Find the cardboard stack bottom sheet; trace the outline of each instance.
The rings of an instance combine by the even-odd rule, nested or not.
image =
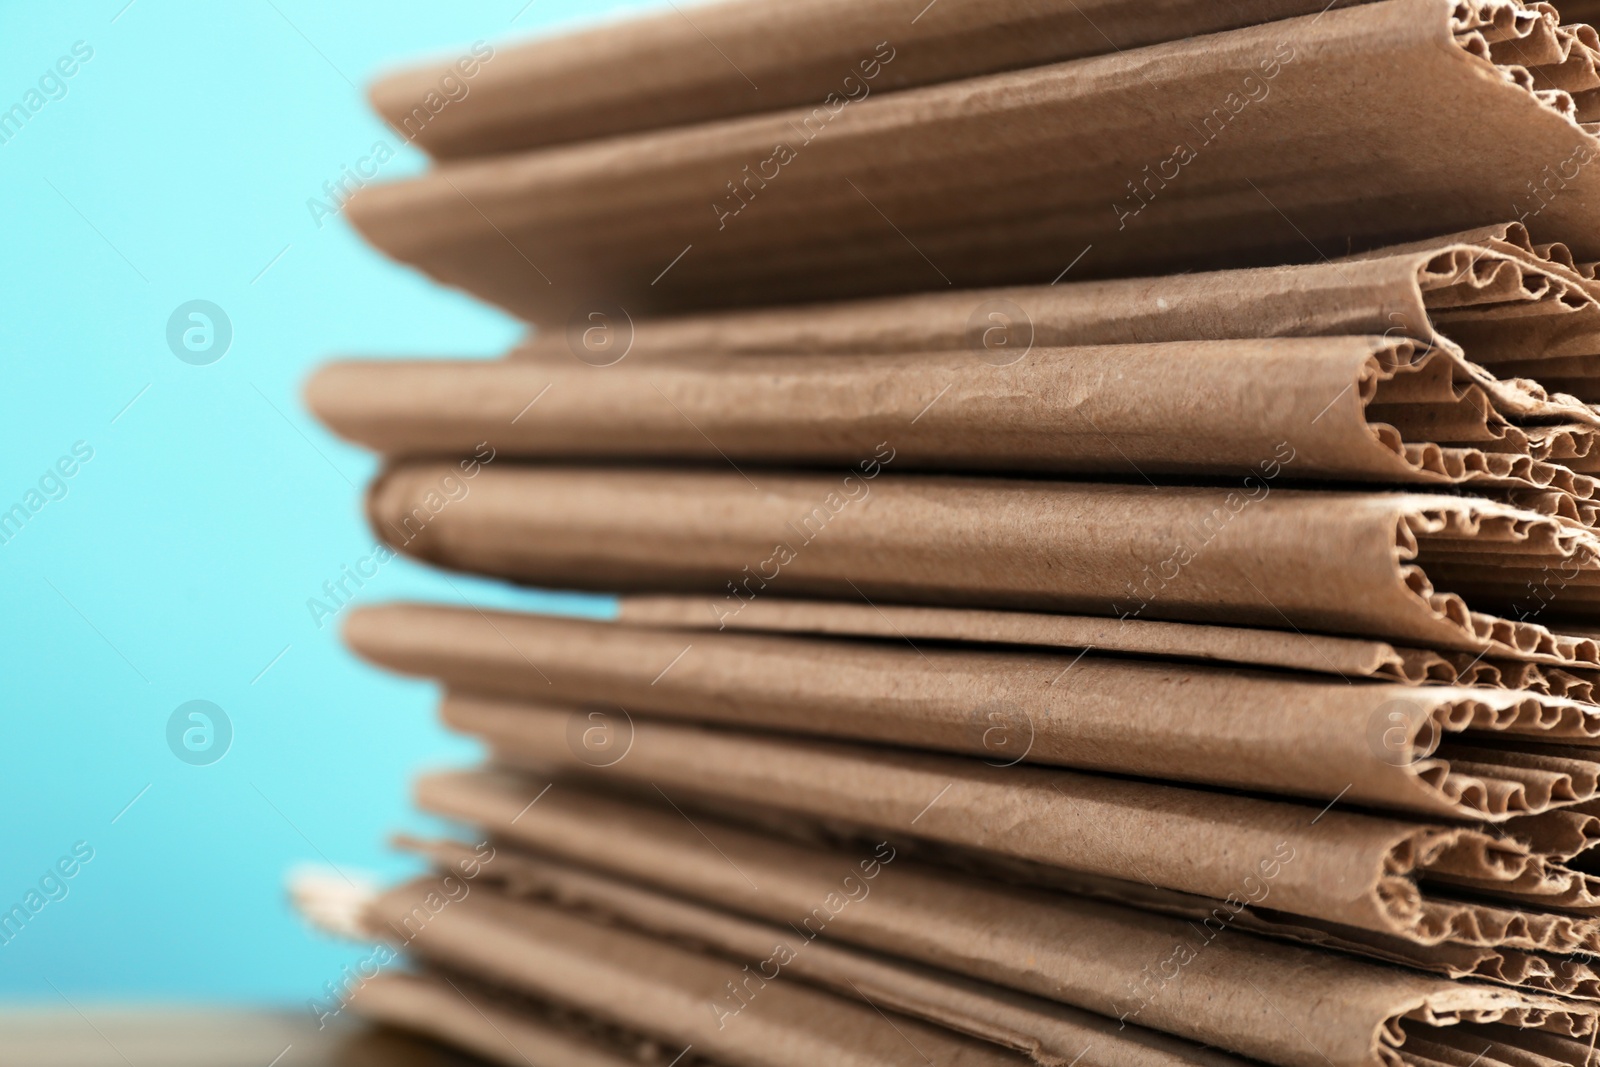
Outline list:
[[[467,55],[391,75],[373,90],[376,110],[435,159],[421,178],[364,189],[350,205],[354,224],[384,252],[524,317],[534,329],[501,360],[344,358],[307,383],[307,404],[331,430],[382,459],[365,504],[380,555],[519,584],[617,595],[605,621],[486,609],[472,602],[363,604],[343,613],[345,643],[370,664],[438,686],[442,722],[483,742],[481,766],[423,773],[414,800],[452,832],[395,837],[421,873],[380,891],[302,880],[295,899],[314,923],[370,947],[312,1006],[419,1032],[495,1063],[536,1067],[877,1065],[1543,1067],[1600,1063],[1600,210],[1600,45],[1589,4],[1478,0],[1020,3],[998,0],[735,0]]]

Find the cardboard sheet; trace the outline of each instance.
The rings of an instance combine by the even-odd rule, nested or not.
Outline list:
[[[1088,616],[817,601],[766,599],[747,602],[737,613],[727,614],[717,597],[628,596],[620,599],[618,621],[632,625],[683,629],[850,637],[905,642],[1032,646],[1055,649],[1090,649],[1148,657],[1286,669],[1351,679],[1370,678],[1416,685],[1437,684],[1516,689],[1595,704],[1596,673],[1582,669],[1400,647],[1384,642],[1280,631],[1139,619],[1113,620]]]
[[[1586,45],[1556,32],[1549,14],[1496,0],[1385,0],[1229,32],[840,103],[456,163],[414,180],[358,190],[346,208],[353,223],[378,249],[545,327],[587,329],[596,313],[621,320],[674,310],[797,302],[938,288],[1047,283],[1071,270],[1077,278],[1300,261],[1516,219],[1566,241],[1581,259],[1600,259],[1600,172],[1585,165],[1598,149],[1572,96],[1599,83]]]
[[[1219,907],[1233,916],[1230,929],[1309,944],[1459,978],[1472,977],[1533,991],[1600,1002],[1600,972],[1577,956],[1560,957],[1509,949],[1454,945],[1418,946],[1404,940],[1338,926],[1275,916],[1271,911],[1248,908],[1236,913],[1225,903],[1123,883],[1114,894],[1101,891],[1083,895],[1214,925]],[[692,914],[701,910],[683,902],[635,887],[629,874],[612,874],[611,865],[602,874],[501,842],[496,845],[496,866],[488,876],[517,895],[531,894],[571,907],[597,910],[666,937],[676,927],[706,931],[687,938],[698,943],[732,945],[745,935],[721,901],[704,900],[710,915]],[[396,838],[395,846],[430,858],[441,870],[472,861],[472,849],[458,841]],[[999,1005],[953,1016],[975,1020],[971,1024],[939,1019],[928,1010],[902,1005],[901,1010],[950,1025],[961,1031],[995,1039],[975,1023],[1004,1009]],[[836,967],[800,968],[795,972],[829,986],[839,973]],[[942,1000],[936,989],[929,989],[923,994],[906,997],[931,1007]],[[1016,1029],[1021,1032],[1043,1032],[1036,1022]],[[1052,1049],[1070,1048],[1071,1042],[1053,1041]],[[833,951],[826,942],[815,942],[825,955]],[[860,965],[848,958],[837,961],[841,966]],[[603,818],[596,818],[595,828],[608,825]],[[563,781],[560,788],[569,793],[574,787]],[[1025,1041],[1012,1046],[1029,1051]]]
[[[691,827],[655,794],[628,801],[615,793],[599,793],[562,779],[552,804],[520,829],[507,829],[507,802],[520,814],[537,792],[515,776],[479,773],[427,777],[419,786],[419,804],[446,816],[473,822],[484,833],[506,833],[543,856],[555,856],[725,909],[731,905],[727,894],[713,890],[718,876],[703,877],[693,870],[694,855],[706,850],[703,837],[686,844]],[[1210,931],[1223,928],[1336,950],[1452,977],[1468,977],[1581,1000],[1600,1001],[1600,972],[1579,957],[1512,949],[1503,945],[1420,944],[1397,937],[1273,911],[1269,892],[1246,906],[1154,887],[1145,882],[1068,876],[1058,870],[1037,883],[1046,894],[1024,894],[1024,909],[1066,894],[1069,911],[1077,897],[1180,917]],[[853,848],[851,841],[816,841],[805,825],[737,825],[700,815],[693,822],[741,865],[755,829],[769,849],[755,848],[759,856],[786,856],[786,869],[804,870],[816,854]],[[953,883],[992,889],[987,907],[1005,913],[1019,885],[1029,885],[1029,872],[1003,872],[1003,883],[929,864],[901,840],[896,846],[907,859],[899,871],[918,870],[926,880],[942,881],[947,895]],[[461,845],[428,845],[412,838],[397,838],[398,846],[440,856],[439,848],[460,849]],[[735,911],[786,922],[772,907],[732,904]],[[516,870],[518,855],[501,852],[500,876]],[[766,864],[761,877],[787,886],[787,877]],[[581,844],[584,833],[607,844],[603,854]],[[847,926],[844,939],[859,939]],[[893,949],[917,957],[917,950]],[[861,944],[879,944],[869,935]]]
[[[622,340],[607,358],[589,350],[607,336],[544,330],[512,352],[512,357],[568,365],[574,356],[599,364],[623,357],[635,363],[673,356],[740,355],[851,355],[964,351],[997,366],[1019,361],[1037,348],[1276,337],[1347,336],[1406,337],[1450,350],[1503,413],[1544,423],[1595,424],[1600,383],[1581,378],[1600,356],[1600,306],[1592,270],[1581,273],[1565,245],[1535,245],[1523,224],[1510,223],[1333,261],[1106,281],[1062,280],[1053,285],[939,292],[807,306],[629,320],[616,325]],[[1560,374],[1576,396],[1554,393],[1540,379]],[[1592,452],[1580,465],[1593,468]]]
[[[1564,809],[1559,815],[1552,813],[1513,820],[1504,828],[1540,852],[1568,862],[1578,859],[1600,844],[1600,804],[1586,802]]]
[[[803,0],[773,8],[742,1],[695,5],[691,13],[669,12],[495,49],[481,64],[464,56],[399,71],[375,83],[370,94],[376,111],[410,140],[438,158],[490,154],[790,107],[831,106],[836,99],[862,100],[875,93],[1103,53],[1320,11],[1329,0],[1254,0],[1220,5],[1202,0],[1164,0],[1158,6],[1133,0],[1083,0],[1062,9],[1018,0],[944,0],[919,12],[890,0]]]
[[[1560,867],[1511,839],[1497,839],[1473,830],[1347,813],[1334,805],[1299,804],[1031,767],[998,768],[973,760],[633,720],[624,756],[601,766],[569,739],[574,721],[584,723],[583,712],[452,694],[440,712],[449,726],[487,739],[500,761],[542,773],[549,768],[699,796],[720,807],[748,805],[838,821],[1025,861],[1224,899],[1276,849],[1291,848],[1300,859],[1275,884],[1275,906],[1283,911],[1428,943],[1451,941],[1563,952],[1600,947],[1600,903],[1593,880]],[[1443,886],[1464,886],[1487,903],[1468,903],[1437,892]]]
[[[1227,926],[1238,931],[1332,950],[1454,978],[1473,978],[1586,1001],[1600,1000],[1600,975],[1590,961],[1577,955],[1498,944],[1469,944],[1447,941],[1424,945],[1406,938],[1274,910],[1269,898],[1240,910],[1238,900],[1227,901],[1156,887],[1147,881],[1118,879],[1075,872],[922,841],[905,841],[905,854],[943,869],[952,868],[983,879],[1036,888],[1163,914],[1201,924],[1214,923],[1220,908],[1233,916]],[[819,834],[817,821],[763,812],[753,817],[730,807],[717,812],[761,832],[803,842],[832,841],[844,829],[831,823]],[[630,795],[630,799],[647,802],[660,796],[646,792]],[[576,780],[562,780],[563,789],[582,791]]]
[[[481,990],[466,980],[437,974],[382,973],[364,982],[352,998],[351,1010],[363,1017],[430,1037],[507,1067],[671,1067],[712,1067],[707,1061],[695,1057],[670,1065],[667,1056],[643,1055],[649,1044],[637,1038],[630,1046],[601,1040],[584,1028],[528,1010],[526,1005]]]
[[[1262,899],[1263,906],[1238,908],[1238,901],[1222,901],[1155,887],[1146,882],[1103,878],[1013,862],[996,862],[992,857],[912,843],[905,851],[927,861],[980,876],[1163,914],[1206,926],[1216,924],[1216,916],[1225,913],[1233,916],[1227,927],[1237,931],[1345,953],[1449,977],[1476,979],[1591,1002],[1600,1001],[1600,972],[1584,957],[1508,946],[1449,942],[1423,945],[1409,939],[1272,910],[1270,899]],[[761,830],[805,837],[807,828],[802,821],[783,826],[782,820],[765,819]]]
[[[803,954],[835,942],[858,945],[1106,1015],[1133,1025],[1153,1027],[1283,1064],[1395,1063],[1394,1044],[1417,1037],[1417,1028],[1381,1025],[1417,998],[1492,991],[1242,934],[1229,927],[1237,909],[1223,909],[1202,925],[1058,893],[1043,893],[939,870],[873,846],[832,850],[788,843],[703,818],[612,801],[557,785],[531,806],[527,802],[539,791],[496,777],[448,775],[423,781],[419,800],[431,810],[499,831],[517,842],[672,893],[795,931]],[[1527,1001],[1580,1016],[1594,1009],[1532,995]],[[1448,1012],[1413,1011],[1413,1021],[1448,1026],[1455,1021]],[[1557,1024],[1579,1034],[1592,1023]]]
[[[306,389],[309,407],[337,434],[390,456],[469,455],[484,441],[506,458],[676,460],[801,466],[849,465],[892,441],[896,467],[1107,474],[1222,475],[1253,473],[1264,462],[1282,463],[1284,479],[1558,490],[1588,501],[1600,494],[1600,483],[1557,464],[1591,454],[1597,438],[1590,427],[1522,429],[1498,409],[1453,354],[1406,339],[1341,337],[1187,342],[1032,350],[1026,358],[997,367],[969,352],[858,356],[669,357],[599,369],[571,360],[544,364],[498,361],[335,364],[320,371]],[[1264,383],[1272,383],[1273,404],[1259,402]]]
[[[942,351],[1044,348],[1246,338],[1374,335],[1450,344],[1433,319],[1441,314],[1459,322],[1502,320],[1519,331],[1516,351],[1486,350],[1491,362],[1541,352],[1552,322],[1567,324],[1593,303],[1595,284],[1568,267],[1573,258],[1564,245],[1535,246],[1525,224],[1513,222],[1333,260],[1230,270],[1192,271],[1149,277],[1084,281],[1070,274],[1057,283],[974,290],[932,290],[911,295],[632,319],[626,360],[644,361],[663,355],[838,355]],[[512,351],[515,358],[568,360],[574,356],[564,330],[540,331]],[[986,304],[999,318],[972,314]],[[1476,351],[1464,352],[1474,364],[1483,362]]]
[[[1049,1001],[819,938],[795,937],[795,926],[759,922],[537,856],[497,847],[493,864],[482,875],[514,898],[530,898],[612,921],[678,944],[694,945],[758,968],[758,976],[774,974],[822,987],[847,998],[868,997],[874,1004],[1022,1052],[1044,1067],[1164,1064],[1211,1064],[1241,1067],[1241,1059]],[[457,843],[404,841],[403,845],[431,857],[442,874],[472,857],[472,850]],[[739,997],[724,997],[712,1010],[728,1026],[742,1010]],[[780,966],[773,958],[777,944],[793,951]]]
[[[1352,803],[1451,818],[1499,820],[1595,800],[1600,783],[1600,708],[1512,691],[1388,685],[1101,656],[958,650],[731,633],[696,634],[548,617],[482,614],[472,610],[397,606],[362,610],[346,627],[353,649],[384,667],[441,681],[453,689],[603,709],[608,729],[623,730],[627,715],[646,714],[972,755],[996,766],[1036,763],[1324,799],[1340,794]],[[1516,741],[1563,741],[1588,747],[1556,755],[1514,750]]]
[[[1431,495],[1274,489],[1279,462],[1235,484],[1200,487],[980,480],[887,473],[893,445],[848,474],[485,466],[465,480],[454,462],[392,465],[371,487],[367,506],[374,532],[403,553],[446,567],[550,586],[624,592],[701,592],[722,596],[725,613],[761,596],[817,597],[1247,625],[1385,639],[1419,647],[1520,659],[1531,653],[1589,666],[1600,665],[1600,645],[1559,631],[1559,620],[1586,613],[1600,600],[1595,537],[1552,519],[1474,499]]]
[[[405,945],[409,955],[537,998],[562,1003],[578,1011],[694,1050],[716,1061],[760,1067],[804,1067],[839,1062],[875,1067],[917,1067],[932,1058],[951,1067],[1019,1067],[1029,1062],[1024,1056],[902,1016],[891,1023],[868,1001],[840,997],[794,982],[769,982],[744,1007],[735,1023],[721,1025],[709,1007],[725,993],[724,984],[743,977],[739,965],[611,926],[597,924],[560,909],[509,899],[482,885],[451,901],[449,887],[436,877],[395,888],[377,899],[368,911],[372,928]],[[428,895],[446,904],[435,911]],[[1505,1011],[1512,1004],[1484,1001]]]
[[[819,1063],[911,1065],[933,1063],[955,1067],[996,1067],[1029,1063],[1027,1057],[902,1016],[888,1017],[865,991],[849,1000],[794,982],[768,981],[758,986],[746,976],[756,967],[688,950],[616,927],[598,925],[548,905],[512,900],[483,889],[436,915],[423,935],[410,942],[411,953],[434,963],[488,974],[491,980],[537,996],[558,998],[604,1018],[625,1018],[666,1040],[683,1041],[715,1059],[758,1067],[806,1067]],[[1390,1008],[1393,1026],[1403,1013],[1422,1017],[1417,1040],[1439,1039],[1434,1031],[1466,1019],[1534,1021],[1532,1028],[1586,1032],[1594,1025],[1593,1014],[1571,1009],[1551,999],[1368,968],[1366,995]],[[420,908],[427,894],[441,891],[438,880],[423,880],[387,893],[372,908],[374,922],[397,921]],[[736,1017],[730,1021],[711,1010],[731,982],[738,989],[742,979],[748,992]],[[1286,1050],[1273,1057],[1282,1067],[1304,1067],[1322,1052]],[[1375,1041],[1368,1055],[1345,1063],[1383,1063],[1382,1045]],[[1279,1038],[1278,1045],[1308,1047],[1303,1036]],[[1337,969],[1333,960],[1320,960],[1324,968]],[[1506,1031],[1514,1049],[1515,1031]]]

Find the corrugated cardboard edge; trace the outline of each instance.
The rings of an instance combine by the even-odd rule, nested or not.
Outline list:
[[[927,869],[908,859],[891,859],[871,893],[890,894],[887,904],[859,906],[871,896],[847,886],[858,904],[828,903],[827,938],[836,937],[1103,1011],[1132,993],[1113,978],[1120,967],[1132,979],[1150,951],[1158,957],[1195,930],[1187,923],[1056,895],[1046,895]],[[518,790],[472,795],[474,781],[449,776],[420,784],[424,806],[558,854],[771,922],[791,921],[820,904],[834,869],[851,872],[850,854],[787,844],[698,817],[688,824],[668,808],[659,813],[569,790],[566,783],[529,809]],[[1309,1029],[1317,1046],[1340,1062],[1370,1062],[1369,1024],[1349,1018],[1391,1000],[1489,992],[1491,987],[1463,985],[1302,948],[1222,935],[1206,941],[1185,984],[1166,988],[1138,1012],[1138,1020],[1218,1044],[1245,1046],[1275,1062],[1324,1062],[1300,1040]],[[1523,1022],[1546,1025],[1545,1010],[1590,1019],[1594,1008],[1518,993],[1535,1010]],[[1302,1005],[1293,974],[1317,974],[1319,984]],[[1241,989],[1238,1000],[1209,989],[1213,980]],[[1263,981],[1277,994],[1278,1009],[1257,999]],[[1283,1010],[1301,1026],[1301,1037],[1283,1033]],[[1412,1007],[1401,1012],[1425,1020],[1431,1012]],[[1384,1042],[1399,1038],[1398,1026],[1385,1030]],[[1329,993],[1349,982],[1348,997]]]
[[[390,457],[467,455],[488,442],[499,456],[527,459],[680,460],[795,465],[847,464],[894,439],[898,467],[1123,474],[1130,464],[1151,474],[1228,475],[1292,444],[1294,460],[1285,477],[1390,484],[1469,485],[1487,490],[1554,491],[1588,502],[1600,495],[1600,483],[1563,465],[1594,453],[1598,437],[1589,425],[1519,427],[1452,351],[1406,338],[1321,337],[1169,342],[1150,345],[1037,349],[1002,370],[966,352],[876,356],[662,357],[646,363],[622,363],[601,377],[577,362],[539,365],[513,361],[347,362],[325,367],[305,387],[307,405],[335,433]],[[1276,404],[1244,433],[1236,413],[1257,400],[1258,379],[1279,379]],[[541,399],[536,417],[522,418]]]
[[[1448,309],[1451,319],[1515,310],[1525,341],[1511,347],[1527,356],[1540,335],[1533,327],[1587,315],[1600,318],[1600,284],[1569,269],[1571,252],[1559,244],[1537,249],[1523,224],[1509,223],[1321,263],[1089,282],[1066,279],[1055,285],[929,293],[783,308],[627,320],[625,357],[637,362],[672,355],[878,354],[982,348],[971,321],[981,311],[997,313],[1007,341],[1025,348],[1231,338],[1354,335],[1403,336],[1449,350],[1499,407],[1524,419],[1598,425],[1600,414],[1574,395],[1553,395],[1531,379],[1501,380],[1470,351],[1444,335],[1432,316]],[[576,357],[566,333],[542,330],[508,353],[511,358],[564,363]]]
[[[636,714],[942,751],[980,758],[994,765],[1054,765],[1322,799],[1338,793],[1354,803],[1447,818],[1503,820],[1595,800],[1600,780],[1600,750],[1600,708],[1509,690],[1336,684],[1334,680],[1093,655],[1049,657],[992,651],[957,651],[786,636],[704,634],[685,645],[681,632],[584,621],[391,606],[361,611],[346,625],[350,646],[374,663],[469,691],[537,702],[573,703]],[[1565,741],[1560,753],[1518,750],[1528,742]]]
[[[1235,929],[1288,941],[1323,947],[1454,978],[1477,978],[1535,993],[1600,1002],[1600,973],[1578,957],[1557,958],[1515,950],[1446,945],[1423,948],[1400,940],[1328,924],[1317,926],[1285,917],[1273,922],[1271,913],[1248,907],[1233,920]],[[718,902],[704,901],[710,914],[699,916],[686,912],[675,916],[684,926],[676,930],[670,910],[657,926],[648,922],[653,903],[642,898],[658,894],[621,882],[609,872],[602,876],[501,842],[496,847],[496,865],[488,877],[507,886],[512,895],[535,895],[571,907],[595,909],[635,923],[660,936],[695,938],[715,934],[698,932],[702,923],[710,928],[722,913]],[[1221,901],[1199,901],[1181,894],[1164,894],[1139,886],[1135,896],[1116,899],[1105,893],[1102,899],[1205,922],[1227,906]],[[394,840],[395,847],[425,856],[443,871],[473,859],[473,849],[454,840],[425,840],[402,836]],[[721,951],[737,954],[742,931],[729,930],[722,941],[707,940]],[[1071,1042],[1052,1041],[1053,1055],[1069,1059],[1078,1050]],[[935,1019],[978,1037],[990,1036],[955,1021]],[[914,1007],[899,1007],[911,1014],[923,1014]],[[772,942],[763,939],[758,946],[764,952]],[[975,1021],[990,1013],[970,1012]],[[662,896],[660,907],[666,909],[671,901]],[[816,979],[828,986],[827,973]],[[1028,1052],[1027,1043],[1011,1045]],[[825,941],[816,946],[834,951]]]
[[[739,613],[721,617],[715,600],[681,596],[626,596],[619,598],[617,621],[631,625],[681,629],[768,633],[1059,649],[1093,649],[1160,658],[1246,665],[1418,685],[1434,684],[1521,690],[1593,704],[1600,678],[1581,668],[1398,647],[1386,642],[1258,629],[1136,619],[1113,622],[1099,617],[954,608],[928,608],[769,598],[751,601]]]
[[[1446,941],[1554,952],[1597,951],[1600,933],[1591,881],[1529,852],[1519,843],[1465,829],[1347,814],[1333,807],[1319,815],[1314,807],[1052,770],[992,767],[975,761],[632,720],[625,754],[602,768],[585,761],[568,739],[574,713],[454,695],[441,708],[446,724],[490,741],[496,761],[540,775],[552,768],[597,780],[687,791],[714,809],[753,805],[1102,876],[1143,881],[1209,898],[1234,895],[1253,858],[1287,847],[1300,859],[1276,885],[1275,908],[1429,944]],[[1451,898],[1460,887],[1466,888],[1479,902]]]
[[[836,122],[804,178],[787,178],[792,197],[720,231],[709,203],[744,164],[764,158],[808,113],[791,111],[450,165],[445,180],[367,187],[347,208],[356,225],[393,255],[423,264],[444,282],[469,287],[534,321],[559,323],[600,297],[633,307],[631,312],[838,296],[844,277],[860,292],[924,289],[938,275],[910,249],[879,240],[881,217],[842,183],[872,152],[876,180],[862,191],[960,285],[1048,278],[1059,271],[1063,248],[1096,243],[1095,259],[1078,273],[1121,273],[1201,260],[1279,260],[1305,252],[1292,230],[1263,234],[1247,223],[1281,220],[1258,196],[1191,204],[1200,191],[1164,185],[1165,240],[1116,241],[1117,214],[1062,211],[1067,175],[1035,175],[1026,201],[1021,186],[1008,186],[1009,199],[971,195],[997,186],[989,175],[889,145],[886,128],[975,118],[965,103],[1016,89],[1016,108],[1077,110],[1128,116],[1114,158],[1159,158],[1171,145],[1142,104],[1050,95],[1051,74],[1070,65],[1072,86],[1127,85],[1136,77],[1215,100],[1238,92],[1240,74],[1254,62],[1234,54],[1224,70],[1206,65],[1226,52],[1271,56],[1275,41],[1294,40],[1305,55],[1279,85],[1297,100],[1306,85],[1348,97],[1301,124],[1343,137],[1352,159],[1381,142],[1363,158],[1370,182],[1404,171],[1407,182],[1386,181],[1381,209],[1357,214],[1329,182],[1292,164],[1310,153],[1292,152],[1263,172],[1253,112],[1232,126],[1234,151],[1247,154],[1264,192],[1316,242],[1360,234],[1370,241],[1489,222],[1507,210],[1484,190],[1521,185],[1509,158],[1561,159],[1591,143],[1566,89],[1540,89],[1529,67],[1494,55],[1505,40],[1559,37],[1542,14],[1508,3],[1428,3],[1395,0],[1218,34],[1199,43],[1163,44],[1113,55],[891,94],[856,106]],[[1484,174],[1477,189],[1442,171],[1405,166],[1396,113],[1376,127],[1329,119],[1370,114],[1395,98],[1451,99],[1453,113],[1475,115],[1438,138],[1460,145]],[[1090,165],[1080,154],[1035,152],[1062,172],[1075,167],[1081,201],[1120,194],[1128,172]],[[1544,222],[1564,228],[1582,253],[1594,255],[1582,216],[1592,184],[1579,172],[1575,187],[1541,208]],[[561,284],[538,276],[522,246],[563,261]],[[1502,131],[1499,159],[1471,134],[1492,128]],[[650,282],[690,243],[696,251],[656,285]],[[785,238],[794,245],[780,261],[759,257]],[[1412,76],[1378,90],[1379,79],[1393,69]],[[1010,248],[1003,261],[979,255],[979,246]],[[966,204],[964,214],[939,213],[938,202]],[[1362,61],[1388,46],[1395,54],[1369,66]],[[1221,183],[1222,162],[1204,163]],[[940,142],[967,143],[945,129]],[[1413,160],[1439,153],[1414,147]],[[1436,193],[1430,206],[1419,181]],[[535,208],[559,202],[559,214]],[[1170,111],[1159,126],[1180,123]],[[1228,179],[1242,172],[1232,159]]]
[[[763,472],[759,496],[741,472],[487,464],[466,484],[456,464],[408,463],[388,467],[368,490],[368,513],[375,532],[397,550],[440,566],[538,584],[633,593],[731,589],[724,600],[731,611],[749,597],[733,583],[754,583],[754,568],[794,544],[780,569],[784,594],[980,607],[1042,609],[1264,626],[1378,637],[1422,647],[1600,666],[1600,643],[1560,633],[1537,621],[1545,600],[1512,619],[1474,610],[1462,596],[1436,588],[1428,568],[1451,575],[1451,584],[1501,582],[1491,599],[1526,595],[1509,565],[1541,573],[1564,610],[1590,595],[1579,577],[1600,564],[1595,535],[1550,518],[1481,499],[1414,493],[1269,491],[1253,502],[1237,489],[899,475],[887,472],[854,488],[834,476]],[[1115,564],[1095,533],[1112,527],[1129,532]],[[824,508],[825,536],[800,535],[795,521]],[[1307,551],[1307,533],[1314,529],[1340,545],[1336,552]],[[1204,599],[1182,599],[1195,582],[1207,583]],[[839,487],[869,502],[850,510]],[[440,486],[466,487],[447,501]],[[1426,564],[1417,558],[1424,548],[1439,557]],[[1152,569],[1159,563],[1189,585]]]
[[[1540,673],[1522,674],[1523,665],[1503,661],[1503,670],[1519,672],[1509,678],[1474,672],[1485,661],[1460,654],[1398,647],[1387,642],[1263,629],[1141,619],[1115,620],[1092,616],[958,608],[936,608],[773,598],[752,599],[737,613],[722,612],[716,600],[689,596],[626,596],[619,598],[618,621],[630,625],[697,630],[735,631],[1100,650],[1156,657],[1259,666],[1323,674],[1387,680],[1408,684],[1497,685],[1534,690],[1549,686]],[[1573,677],[1573,683],[1591,684],[1597,679]],[[1552,657],[1545,663],[1572,666]]]
[[[1023,1053],[1045,1067],[1162,1064],[1210,1064],[1238,1067],[1241,1060],[1137,1027],[1122,1027],[1101,1016],[982,982],[823,940],[809,940],[782,972],[848,997],[866,994],[875,1003]],[[514,898],[530,897],[618,921],[645,934],[754,963],[768,959],[775,945],[791,938],[782,926],[753,921],[707,904],[692,903],[524,852],[500,850],[484,873]],[[402,839],[396,845],[423,854],[445,873],[474,856],[472,849],[450,841]]]

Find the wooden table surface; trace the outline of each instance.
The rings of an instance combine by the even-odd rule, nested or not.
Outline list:
[[[376,1030],[355,1023],[319,1029],[309,1013],[126,1007],[80,1005],[74,1009],[0,1009],[0,1064],[4,1067],[390,1067],[481,1067],[482,1062],[394,1031]]]

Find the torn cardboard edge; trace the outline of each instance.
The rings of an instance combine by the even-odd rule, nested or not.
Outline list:
[[[974,760],[633,720],[624,756],[600,766],[570,740],[571,726],[584,720],[570,710],[451,695],[440,710],[447,726],[488,740],[498,762],[540,773],[550,769],[686,791],[716,806],[747,804],[822,819],[831,818],[1024,861],[1125,880],[1142,878],[1168,889],[1225,899],[1253,869],[1228,868],[1242,857],[1266,856],[1285,844],[1303,859],[1275,887],[1275,908],[1428,944],[1448,941],[1553,952],[1594,951],[1600,940],[1595,881],[1528,851],[1525,845],[1474,830],[1327,810],[1320,815],[1309,805],[1033,767],[996,768]]]
[[[1350,803],[1448,818],[1502,820],[1595,800],[1600,793],[1600,744],[1600,708],[1504,690],[1345,684],[1327,679],[1115,658],[933,649],[803,638],[706,633],[685,644],[683,631],[410,605],[359,611],[345,626],[349,646],[372,662],[464,691],[584,707],[604,727],[591,755],[601,762],[633,714],[959,753],[996,766],[1051,765],[1316,798],[1340,794]],[[1527,742],[1567,742],[1560,751]]]
[[[1586,802],[1563,809],[1560,813],[1551,812],[1509,821],[1503,829],[1527,843],[1534,850],[1589,873],[1596,873],[1594,867],[1600,857],[1586,857],[1600,842],[1600,804]]]
[[[418,795],[425,808],[503,834],[523,846],[738,914],[802,930],[808,945],[851,943],[1106,1015],[1285,1064],[1396,1062],[1379,1050],[1417,1035],[1399,1016],[1448,1026],[1449,1014],[1435,1015],[1410,998],[1455,990],[1475,995],[1492,990],[1346,958],[1320,949],[1277,943],[1222,929],[1200,933],[1191,923],[1112,904],[1023,889],[926,867],[912,859],[858,849],[873,862],[856,867],[852,851],[799,845],[729,826],[572,790],[561,782],[531,806],[524,801],[538,791],[503,776],[447,775],[422,781]],[[1546,1026],[1557,1015],[1592,1016],[1593,1007],[1523,993],[1515,995],[1541,1007],[1514,1022]],[[1178,966],[1184,980],[1150,982],[1151,968],[1187,943],[1191,951]],[[1581,1036],[1592,1023],[1556,1022],[1556,1028]],[[1282,1027],[1286,1015],[1301,1031]]]

